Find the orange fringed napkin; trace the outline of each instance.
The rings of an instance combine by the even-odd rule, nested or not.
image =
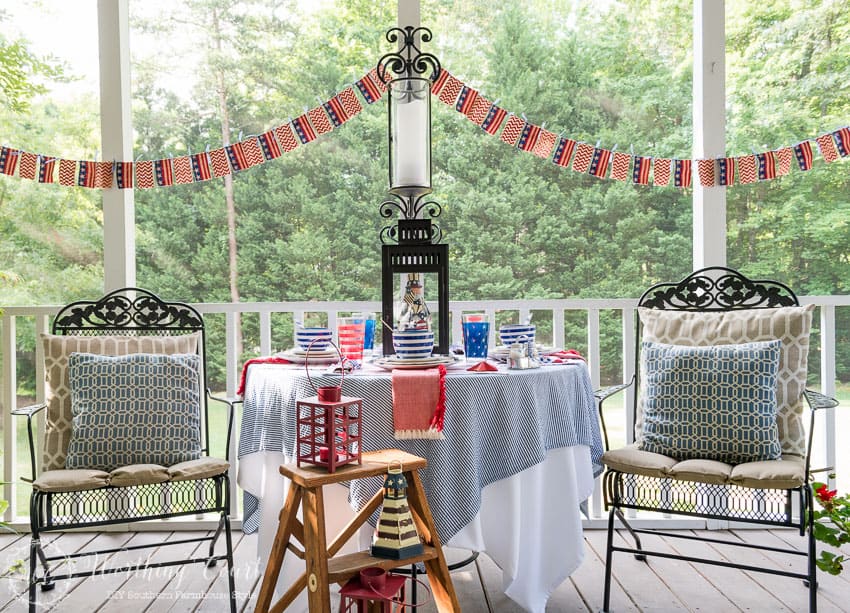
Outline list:
[[[393,415],[395,439],[445,439],[442,432],[445,410],[445,366],[439,364],[438,368],[419,370],[405,370],[395,369],[392,373]]]

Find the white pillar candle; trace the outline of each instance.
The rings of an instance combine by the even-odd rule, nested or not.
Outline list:
[[[430,86],[425,79],[403,79],[391,82],[391,178],[390,189],[402,191],[406,187],[430,188]]]

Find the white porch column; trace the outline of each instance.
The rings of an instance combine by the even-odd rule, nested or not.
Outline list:
[[[398,27],[403,29],[406,26],[420,27],[421,22],[420,11],[420,0],[398,0]]]
[[[693,159],[711,159],[725,156],[725,0],[693,0]],[[695,270],[708,266],[726,266],[726,187],[700,187],[694,165],[693,216],[693,266]]]
[[[103,160],[130,161],[133,156],[133,140],[131,118],[131,97],[128,0],[98,0],[98,27],[100,70],[101,147]],[[102,192],[104,236],[104,290],[108,291],[136,284],[134,190],[119,190],[114,187]]]

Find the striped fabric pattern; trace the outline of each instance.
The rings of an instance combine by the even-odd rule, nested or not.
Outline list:
[[[476,516],[481,503],[481,491],[486,485],[518,473],[542,461],[549,449],[583,444],[590,448],[595,473],[600,472],[601,442],[591,383],[584,363],[491,375],[450,371],[446,377],[445,440],[438,445],[426,440],[396,440],[393,436],[391,373],[365,373],[346,377],[343,383],[343,395],[363,398],[363,414],[369,416],[369,427],[363,429],[363,450],[399,448],[428,459],[428,467],[420,472],[441,539],[445,542]],[[239,457],[262,451],[282,452],[291,458],[295,453],[296,399],[316,394],[302,370],[267,364],[255,364],[249,367],[239,448]],[[361,508],[382,485],[381,478],[352,482],[350,499]],[[255,531],[259,524],[256,499],[246,493],[243,529],[247,532]],[[339,385],[339,377],[313,376],[315,385]],[[480,402],[488,398],[500,398],[499,402]],[[447,475],[451,475],[451,487],[445,487]]]

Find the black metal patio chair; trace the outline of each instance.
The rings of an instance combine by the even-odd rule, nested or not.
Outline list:
[[[603,610],[609,609],[613,553],[629,553],[640,559],[656,556],[800,578],[808,585],[810,612],[817,611],[816,545],[811,527],[813,498],[809,484],[812,435],[817,412],[838,405],[835,400],[805,389],[807,360],[813,305],[802,307],[794,293],[782,283],[750,279],[729,268],[713,267],[696,271],[678,283],[661,283],[648,289],[638,301],[638,329],[635,353],[639,370],[630,383],[609,388],[596,393],[601,417],[603,400],[633,385],[635,404],[633,427],[636,442],[603,454],[605,503],[609,513]],[[805,552],[792,547],[770,550],[806,558],[804,569],[764,567],[735,562],[734,557],[709,559],[646,549],[641,543],[641,534],[654,534],[674,538],[688,538],[737,547],[761,548],[754,544],[639,528],[629,523],[630,509],[770,526],[793,527],[808,536]],[[634,539],[634,546],[615,543],[616,518]],[[804,398],[810,410],[808,433],[804,425]]]
[[[12,411],[27,418],[31,466],[33,475],[30,508],[29,611],[35,611],[38,585],[43,592],[54,588],[56,581],[95,575],[197,563],[215,566],[218,560],[228,561],[230,611],[235,612],[235,601],[227,451],[224,459],[210,457],[208,401],[215,400],[227,405],[226,451],[229,447],[233,416],[232,403],[210,396],[206,386],[206,342],[204,322],[199,312],[187,304],[164,301],[142,288],[124,288],[94,301],[75,302],[62,308],[53,321],[51,334],[42,334],[47,384],[46,402]],[[108,555],[119,550],[102,550],[73,555],[73,566],[67,556],[44,550],[42,534],[74,528],[89,528],[207,513],[219,515],[214,534],[126,548],[131,549],[209,541],[208,555],[131,566],[79,568],[78,557]],[[33,417],[46,408],[44,436],[39,438],[41,465],[37,467]],[[215,554],[216,541],[224,534],[226,553]],[[55,570],[63,559],[68,567]]]

